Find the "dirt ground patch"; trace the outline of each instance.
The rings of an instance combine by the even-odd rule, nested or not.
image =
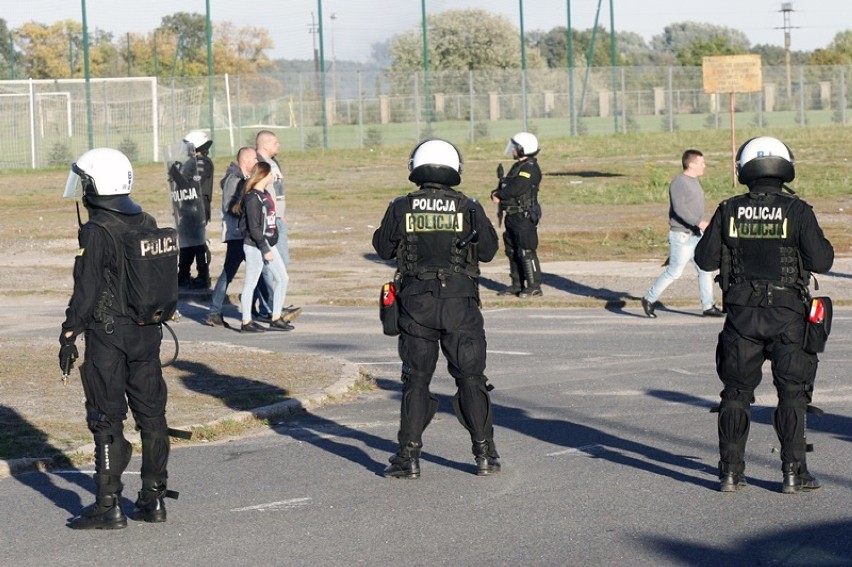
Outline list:
[[[302,354],[285,354],[219,343],[192,342],[181,344],[183,354],[175,364],[163,369],[169,392],[167,415],[171,427],[186,429],[223,419],[237,411],[249,410],[293,399],[329,387],[348,375],[354,381],[359,378],[357,369],[336,358]],[[27,457],[54,457],[72,453],[91,442],[91,435],[85,424],[84,394],[78,372],[74,370],[67,384],[63,387],[57,361],[57,347],[40,339],[3,340],[4,370],[0,377],[0,432],[0,459]],[[134,431],[133,417],[129,414],[124,431],[132,439]],[[209,439],[211,432],[204,431],[202,436]]]

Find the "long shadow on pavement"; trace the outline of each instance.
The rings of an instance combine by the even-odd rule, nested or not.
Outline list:
[[[646,546],[672,559],[671,563],[698,566],[741,565],[849,565],[852,554],[852,540],[848,536],[852,529],[852,521],[847,519],[819,524],[801,525],[735,541],[724,541],[715,546],[659,536],[651,536],[644,542]]]
[[[33,456],[40,458],[45,457],[50,458],[61,455],[61,451],[49,443],[47,435],[29,422],[15,410],[6,406],[0,405],[0,431],[3,437],[0,441],[0,446],[6,447],[15,443],[24,445],[28,448],[14,452],[19,455],[23,451],[34,453]],[[54,474],[40,471],[18,473],[13,477],[19,482],[29,487],[72,515],[78,513],[82,506],[81,498],[75,491],[63,488],[56,484]],[[70,472],[66,478],[88,491],[94,493],[94,483],[91,477],[83,474],[72,467],[64,472]],[[7,438],[11,434],[15,434],[15,439]]]
[[[354,429],[304,410],[301,414],[273,426],[273,431],[310,444],[361,466],[380,476],[388,463],[375,460],[357,446],[337,441],[333,437],[346,438],[391,455],[399,447],[394,440],[386,439],[358,429]],[[219,398],[231,409],[242,411],[256,408],[248,402],[251,390],[273,396],[267,403],[271,404],[291,397],[285,390],[261,381],[238,376],[220,376],[210,367],[203,364],[178,361],[174,366],[188,374],[181,379],[188,389]],[[422,459],[451,468],[475,470],[473,466],[446,459],[425,451]],[[389,381],[384,381],[388,389],[400,390],[399,384],[392,388]],[[220,386],[210,386],[213,381]]]

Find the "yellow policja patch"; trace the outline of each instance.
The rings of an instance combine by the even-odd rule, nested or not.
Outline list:
[[[405,218],[405,229],[407,233],[420,232],[461,232],[463,229],[463,213],[406,213]]]
[[[523,171],[518,174],[520,177],[529,178],[531,177],[531,174],[527,172],[523,172]]]

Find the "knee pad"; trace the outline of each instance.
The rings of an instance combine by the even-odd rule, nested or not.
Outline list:
[[[142,429],[140,434],[142,443],[142,459],[141,476],[143,484],[160,485],[164,486],[168,475],[166,470],[170,449],[170,443],[168,429],[164,427],[162,429],[152,430]]]
[[[743,472],[740,470],[733,470],[730,466],[739,469],[744,461],[746,443],[750,427],[751,415],[750,406],[754,399],[753,391],[730,388],[725,388],[722,393],[722,399],[718,407],[711,408],[710,412],[718,412],[718,430],[720,461],[720,471],[729,472]]]
[[[433,418],[439,406],[438,399],[430,392],[429,387],[432,378],[431,374],[415,372],[406,367],[402,375],[403,389],[400,417],[400,430],[398,436],[401,447],[409,443],[422,444],[422,434]]]
[[[489,393],[494,388],[487,383],[487,378],[482,375],[455,378],[457,391],[452,400],[454,411],[460,423],[470,432],[472,440],[476,441],[489,440],[493,438],[493,425],[492,408]]]
[[[772,423],[781,444],[782,462],[803,462],[805,458],[805,453],[813,451],[813,445],[806,443],[807,414],[811,413],[819,415],[823,413],[821,409],[808,405],[813,389],[813,383],[786,387],[779,387],[778,392],[779,398],[777,407],[772,412]]]

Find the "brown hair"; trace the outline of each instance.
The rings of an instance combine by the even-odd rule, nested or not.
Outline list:
[[[249,176],[243,184],[242,198],[233,207],[234,213],[238,215],[242,212],[242,206],[245,195],[259,183],[263,179],[271,173],[271,165],[267,162],[257,162],[251,170]]]

